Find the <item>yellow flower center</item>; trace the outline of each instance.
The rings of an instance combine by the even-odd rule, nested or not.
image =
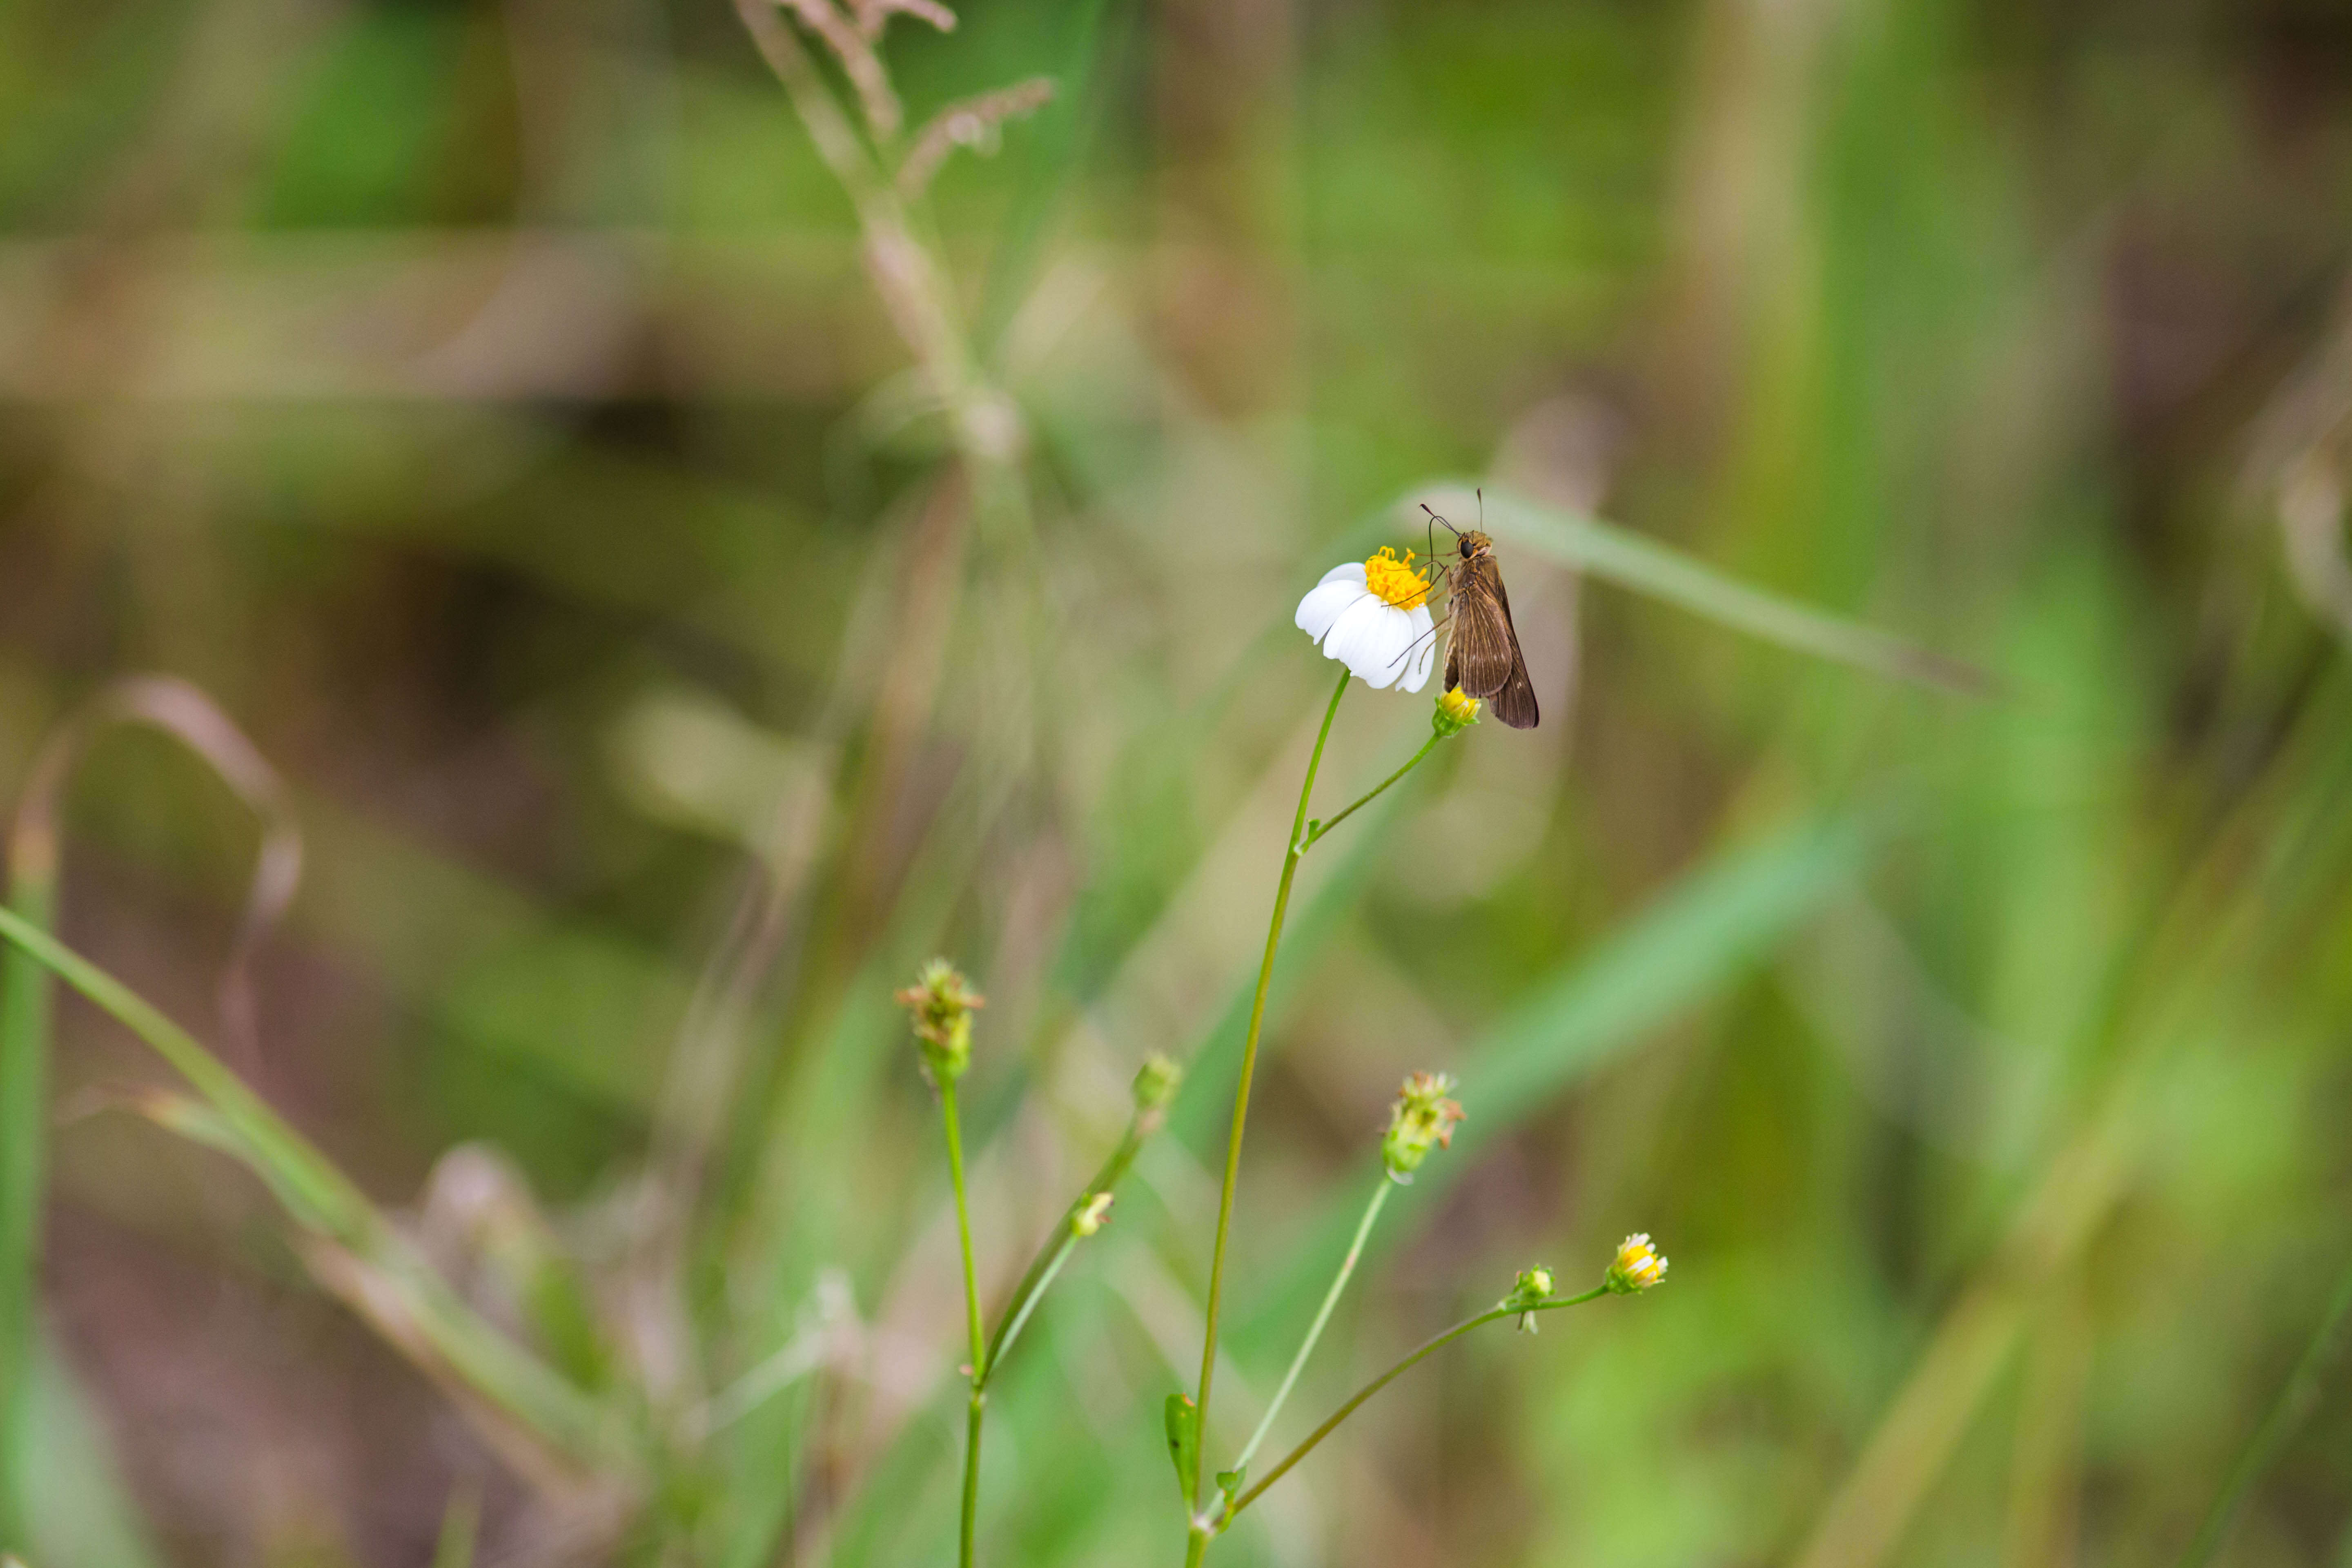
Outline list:
[[[1408,550],[1401,560],[1392,547],[1385,547],[1365,563],[1367,587],[1393,607],[1409,611],[1425,604],[1432,586],[1420,569],[1412,566],[1413,553]]]

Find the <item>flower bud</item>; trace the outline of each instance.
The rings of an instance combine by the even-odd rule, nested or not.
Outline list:
[[[946,1083],[960,1078],[969,1067],[973,1012],[985,1005],[985,998],[971,989],[967,979],[943,958],[935,958],[922,966],[916,985],[896,993],[896,1001],[908,1009],[926,1067],[934,1082]]]
[[[1613,1293],[1627,1294],[1638,1293],[1660,1283],[1666,1275],[1669,1260],[1656,1252],[1646,1234],[1636,1234],[1626,1238],[1618,1250],[1605,1278],[1606,1288]]]
[[[1465,1115],[1458,1102],[1447,1098],[1456,1082],[1450,1075],[1415,1072],[1405,1080],[1391,1112],[1391,1121],[1382,1139],[1382,1157],[1390,1178],[1401,1184],[1409,1184],[1433,1147],[1449,1147],[1454,1126]]]
[[[1161,1110],[1171,1101],[1183,1079],[1183,1068],[1164,1054],[1153,1053],[1144,1062],[1133,1080],[1132,1092],[1135,1108],[1139,1113]]]
[[[1113,1194],[1107,1191],[1089,1194],[1072,1215],[1069,1226],[1076,1237],[1085,1237],[1097,1234],[1107,1221],[1113,1204]]]
[[[1512,1290],[1500,1304],[1503,1308],[1520,1310],[1518,1329],[1530,1333],[1537,1331],[1533,1307],[1550,1299],[1554,1293],[1554,1280],[1549,1268],[1538,1266],[1519,1272]]]
[[[1469,696],[1457,687],[1453,687],[1442,693],[1436,701],[1433,722],[1433,731],[1440,738],[1449,738],[1478,721],[1481,706],[1480,700]]]

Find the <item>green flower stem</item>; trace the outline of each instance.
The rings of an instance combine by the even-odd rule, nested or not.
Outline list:
[[[1319,1338],[1343,1290],[1359,1262],[1370,1232],[1391,1189],[1396,1185],[1383,1166],[1376,1189],[1365,1210],[1351,1244],[1291,1364],[1256,1428],[1235,1462],[1234,1469],[1244,1471],[1267,1435]]]
[[[1011,1346],[1081,1238],[1069,1230],[1066,1221],[1057,1240],[1038,1256],[1044,1267],[1038,1271],[1034,1286],[1002,1322],[989,1352],[988,1373],[992,1374],[999,1359]]]
[[[26,1451],[35,1439],[28,1386],[36,1341],[35,1316],[48,1126],[48,1058],[52,1001],[47,974],[40,963],[11,945],[0,956],[0,1552],[34,1551],[29,1531],[30,1498],[22,1495],[30,1468]],[[53,921],[55,884],[47,874],[27,874],[21,853],[16,856],[9,906],[27,925],[46,931]]]
[[[1420,763],[1446,737],[1433,733],[1415,754],[1381,784],[1328,820],[1315,824],[1307,834],[1305,845],[1309,847],[1348,817],[1367,805],[1395,784]]]
[[[1535,1303],[1531,1306],[1502,1305],[1467,1320],[1429,1340],[1362,1388],[1279,1462],[1259,1482],[1238,1497],[1226,1521],[1235,1517],[1304,1458],[1363,1404],[1404,1372],[1440,1349],[1486,1323],[1531,1312],[1559,1310],[1582,1304],[1609,1293],[1605,1284],[1578,1296]]]
[[[1007,1302],[997,1331],[988,1346],[982,1370],[981,1383],[985,1385],[1080,1238],[1072,1226],[1082,1207],[1096,1194],[1113,1192],[1133,1164],[1145,1143],[1164,1121],[1164,1110],[1138,1110],[1118,1143],[1091,1181],[1065,1212],[1055,1232],[1042,1247]]]
[[[959,1549],[961,1568],[971,1568],[973,1563],[979,1487],[979,1459],[985,1400],[985,1394],[975,1387],[970,1397],[968,1408],[966,1463],[962,1487]]]
[[[1240,1163],[1250,1091],[1274,964],[1297,868],[1307,848],[1307,814],[1317,772],[1339,706],[1352,676],[1343,666],[1324,715],[1306,773],[1283,866],[1246,1034],[1229,1137],[1206,1306],[1203,1352],[1194,1417],[1201,1440],[1196,1446],[1192,1476],[1188,1479],[1187,1501],[1197,1510],[1201,1494],[1202,1468],[1200,1455],[1208,1449],[1210,1405],[1218,1342],[1218,1322],[1223,1265]],[[1206,1542],[1197,1523],[1191,1556],[1194,1562]]]
[[[2342,1349],[2347,1320],[2352,1320],[2352,1266],[2347,1266],[2338,1279],[2320,1322],[2249,1444],[2240,1457],[2180,1562],[2180,1568],[2202,1568],[2212,1560],[2228,1536],[2251,1490],[2312,1410],[2332,1363]]]
[[[981,1437],[985,1399],[986,1343],[971,1240],[954,1079],[941,1074],[940,1102],[957,1214],[971,1342],[971,1384],[960,1539],[961,1568],[971,1568],[974,1556]]]

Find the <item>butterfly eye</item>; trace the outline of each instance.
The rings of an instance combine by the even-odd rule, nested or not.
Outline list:
[[[1459,550],[1461,557],[1465,560],[1472,559],[1473,547],[1470,540],[1465,536],[1460,542]]]

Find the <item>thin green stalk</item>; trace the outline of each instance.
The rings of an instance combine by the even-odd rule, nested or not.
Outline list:
[[[2181,1561],[2181,1568],[2205,1568],[2224,1542],[2254,1484],[2266,1472],[2317,1399],[2320,1383],[2339,1349],[2347,1317],[2352,1317],[2352,1264],[2339,1277],[2323,1318],[2258,1429],[2241,1456]]]
[[[1229,1137],[1206,1306],[1203,1351],[1194,1416],[1199,1437],[1187,1491],[1187,1502],[1197,1510],[1201,1495],[1202,1460],[1208,1443],[1211,1394],[1216,1357],[1223,1270],[1237,1181],[1250,1092],[1273,969],[1297,864],[1305,852],[1307,815],[1317,772],[1339,706],[1352,675],[1343,666],[1324,715],[1305,776],[1284,861],[1246,1034]],[[1195,1542],[1194,1561],[1205,1541]]]
[[[1384,1166],[1379,1176],[1376,1189],[1365,1210],[1349,1247],[1287,1372],[1234,1468],[1237,1471],[1244,1471],[1269,1432],[1326,1326],[1345,1287],[1360,1259],[1367,1239],[1391,1189],[1396,1185]]]
[[[1059,1240],[1040,1256],[1045,1261],[1034,1289],[1011,1310],[1011,1314],[1001,1323],[995,1342],[990,1347],[990,1361],[982,1377],[993,1373],[997,1359],[1008,1351],[1080,1239],[1064,1222]]]
[[[472,1568],[476,1558],[483,1489],[479,1479],[467,1476],[457,1482],[446,1503],[432,1568]]]
[[[1041,1247],[1006,1303],[981,1368],[982,1386],[994,1372],[1079,1239],[1072,1226],[1084,1205],[1096,1194],[1113,1192],[1132,1166],[1144,1144],[1164,1121],[1163,1109],[1139,1110],[1131,1118],[1123,1137],[1087,1185],[1063,1214],[1060,1224]]]
[[[26,1496],[26,1447],[33,1440],[29,1394],[47,1129],[48,1038],[52,1000],[47,973],[37,961],[11,946],[0,962],[0,1552],[29,1552],[29,1498]],[[46,931],[52,919],[54,882],[19,868],[10,901],[15,913],[30,925]]]
[[[985,1401],[985,1393],[975,1386],[971,1394],[968,1406],[966,1462],[962,1486],[959,1546],[961,1568],[971,1568],[974,1556],[979,1485],[979,1460]]]
[[[1267,1473],[1260,1481],[1239,1496],[1226,1519],[1228,1523],[1318,1446],[1364,1403],[1403,1373],[1440,1349],[1487,1323],[1532,1312],[1559,1310],[1585,1303],[1609,1292],[1605,1284],[1574,1297],[1539,1302],[1531,1306],[1502,1305],[1467,1320],[1433,1337],[1363,1387]]]
[[[966,1568],[973,1563],[987,1348],[971,1240],[954,1079],[940,1075],[940,1103],[957,1214],[971,1345],[971,1383],[960,1538],[960,1563]]]
[[[1433,732],[1414,755],[1378,785],[1331,818],[1315,825],[1307,836],[1306,844],[1309,847],[1348,817],[1367,805],[1399,781],[1426,758],[1444,736]]]

